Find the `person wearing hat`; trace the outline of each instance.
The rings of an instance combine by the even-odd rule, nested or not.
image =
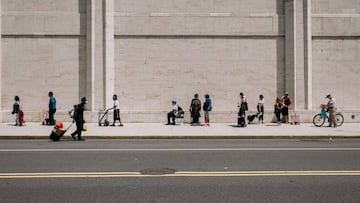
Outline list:
[[[176,105],[176,101],[172,101],[172,109],[167,115],[167,119],[168,121],[166,125],[175,125],[175,119],[179,112],[179,109],[177,103]],[[172,123],[171,124],[170,119],[172,119]]]
[[[327,108],[329,115],[329,127],[337,127],[337,125],[335,115],[336,110],[335,109],[336,102],[335,98],[332,97],[330,93],[328,93],[327,95],[326,93],[326,98],[329,99],[328,103],[325,105],[323,106],[327,107]]]
[[[85,108],[86,103],[87,105],[87,101],[86,97],[84,97],[81,99],[81,103],[74,106],[75,110],[74,121],[75,119],[76,125],[76,129],[71,135],[74,140],[76,140],[75,134],[76,136],[77,134],[77,139],[78,141],[82,141],[85,140],[81,138],[81,134],[83,129],[84,121],[84,113],[83,115]]]

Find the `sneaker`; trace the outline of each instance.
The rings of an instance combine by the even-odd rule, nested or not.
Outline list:
[[[121,124],[118,126],[122,127],[125,125]]]

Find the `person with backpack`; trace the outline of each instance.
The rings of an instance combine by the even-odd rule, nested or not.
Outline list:
[[[75,134],[76,136],[77,134],[77,140],[79,141],[83,141],[85,140],[81,138],[81,134],[84,126],[84,117],[85,105],[87,104],[87,100],[86,97],[84,97],[81,99],[81,103],[74,106],[74,115],[73,117],[76,124],[76,129],[71,135],[74,140],[76,140]]]
[[[175,125],[175,118],[182,112],[183,112],[182,108],[176,104],[176,101],[172,101],[172,109],[167,115],[167,119],[168,121],[166,125]],[[172,119],[172,122],[170,122],[170,119]]]
[[[212,110],[212,103],[209,95],[207,93],[205,96],[205,101],[203,105],[204,116],[205,118],[205,122],[204,126],[210,126],[209,122],[210,122],[209,114]]]

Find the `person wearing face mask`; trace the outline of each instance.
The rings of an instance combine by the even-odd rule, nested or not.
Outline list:
[[[81,103],[74,106],[75,111],[74,116],[74,120],[76,124],[76,129],[71,135],[74,140],[76,140],[75,134],[76,136],[77,134],[77,140],[79,141],[83,141],[85,140],[81,138],[81,134],[83,129],[84,123],[84,117],[85,105],[87,104],[87,100],[86,97],[84,97],[81,99]]]
[[[113,107],[108,110],[114,109],[113,116],[114,116],[113,123],[111,126],[115,126],[116,121],[119,121],[120,124],[118,125],[122,127],[123,125],[121,121],[120,114],[119,102],[118,98],[116,94],[114,94],[113,97]]]

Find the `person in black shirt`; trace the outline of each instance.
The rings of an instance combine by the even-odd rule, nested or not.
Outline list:
[[[81,100],[81,103],[74,106],[75,110],[74,121],[75,119],[77,129],[76,130],[76,131],[71,134],[71,135],[75,141],[76,140],[75,135],[79,136],[77,138],[78,141],[85,140],[81,138],[81,134],[83,129],[84,121],[84,113],[83,115],[85,108],[85,104],[87,104],[87,101],[85,97],[84,96]]]
[[[199,125],[200,123],[199,119],[200,115],[201,107],[201,102],[198,97],[199,97],[198,94],[195,94],[194,97],[191,102],[190,109],[192,120],[191,124],[194,125]]]

